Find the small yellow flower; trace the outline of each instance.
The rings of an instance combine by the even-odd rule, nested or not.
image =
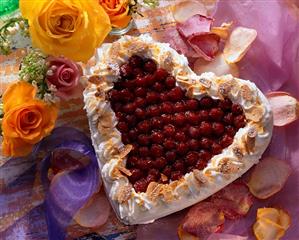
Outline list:
[[[97,0],[20,0],[20,6],[21,12],[24,18],[28,19],[30,35],[34,46],[41,49],[47,54],[58,56],[62,55],[76,61],[82,61],[86,62],[94,53],[95,49],[102,43],[111,30],[111,27],[109,17],[102,7],[98,4]]]

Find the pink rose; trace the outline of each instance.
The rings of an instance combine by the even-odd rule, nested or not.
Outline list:
[[[68,59],[61,57],[49,57],[47,60],[49,67],[46,78],[47,84],[50,89],[55,89],[55,94],[62,99],[67,100],[73,97],[78,94],[79,90],[82,90],[81,84],[79,84],[80,77],[82,76],[82,68],[76,63]]]

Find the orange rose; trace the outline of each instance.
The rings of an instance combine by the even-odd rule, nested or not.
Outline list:
[[[129,0],[99,0],[99,2],[109,16],[111,23],[112,26],[118,28],[122,28],[126,27],[129,23],[132,17],[129,14]]]
[[[50,105],[41,100],[35,98],[37,88],[26,82],[20,81],[10,86],[3,95],[3,106],[4,117],[2,123],[3,138],[2,149],[4,155],[16,157],[24,156],[30,153],[34,145],[51,132],[54,127],[58,111],[54,105]]]

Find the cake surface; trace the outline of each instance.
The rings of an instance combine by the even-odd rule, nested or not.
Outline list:
[[[230,75],[218,76],[212,73],[205,73],[199,76],[189,68],[187,59],[178,53],[167,44],[153,41],[149,36],[143,35],[139,37],[125,36],[111,44],[103,44],[101,48],[97,50],[95,66],[91,67],[87,70],[88,85],[84,92],[84,99],[91,132],[91,136],[98,160],[107,194],[115,211],[120,219],[127,224],[136,224],[147,223],[185,208],[205,199],[238,178],[258,161],[270,142],[273,124],[272,115],[268,101],[254,83],[236,78]],[[164,69],[176,79],[176,85],[184,90],[186,96],[200,100],[208,96],[217,101],[231,100],[233,104],[241,106],[247,123],[238,127],[232,139],[232,143],[222,149],[219,154],[215,154],[201,167],[189,168],[176,178],[171,175],[164,182],[157,179],[150,181],[144,190],[138,187],[132,179],[132,171],[128,159],[133,153],[133,145],[128,141],[124,141],[123,132],[119,126],[119,118],[115,114],[115,108],[109,95],[120,78],[120,67],[128,61],[134,54],[147,59],[153,59],[159,67]],[[177,160],[186,157],[187,153],[182,156],[178,155]],[[158,173],[162,175],[163,171]]]

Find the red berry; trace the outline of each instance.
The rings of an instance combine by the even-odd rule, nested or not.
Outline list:
[[[233,140],[233,138],[226,134],[221,138],[220,143],[223,148],[225,148],[232,144]]]
[[[246,125],[245,116],[243,115],[238,115],[240,116],[236,116],[234,119],[234,126],[238,129],[244,127]]]
[[[208,136],[211,135],[212,131],[212,127],[210,123],[205,121],[204,121],[200,123],[199,129],[200,133],[204,136]]]
[[[173,171],[171,174],[171,180],[173,181],[178,180],[183,177],[183,174],[179,171]]]
[[[149,74],[148,74],[143,77],[143,78],[145,82],[146,87],[147,86],[151,86],[155,83],[155,79],[153,75]]]
[[[177,149],[177,153],[181,154],[182,155],[186,153],[187,151],[188,153],[189,148],[187,144],[188,143],[184,143],[182,142],[178,144]]]
[[[211,150],[213,155],[216,155],[222,152],[222,146],[219,144],[215,142],[211,145]]]
[[[232,101],[230,99],[226,98],[224,100],[220,100],[218,104],[218,105],[221,109],[226,110],[226,111],[231,109],[232,105]]]
[[[207,163],[201,159],[199,159],[196,164],[195,167],[197,169],[202,170],[206,167]]]
[[[219,136],[224,132],[224,126],[223,124],[218,122],[214,122],[212,125],[212,130],[214,135]]]
[[[128,131],[128,127],[127,123],[123,122],[118,122],[116,127],[117,127],[118,130],[122,132],[127,132]]]
[[[171,115],[166,114],[162,114],[161,117],[161,121],[162,121],[164,125],[169,124],[172,122],[172,118]]]
[[[243,113],[243,109],[242,109],[241,105],[237,104],[233,104],[232,107],[232,111],[234,115],[238,115]]]
[[[199,154],[197,152],[191,151],[193,152],[189,152],[186,156],[185,160],[186,164],[190,166],[194,166],[198,160],[199,158]]]
[[[176,104],[175,102],[174,109],[175,112],[180,112],[185,111],[185,106],[184,102],[177,102]]]
[[[152,73],[156,71],[157,67],[157,64],[153,61],[155,60],[150,59],[147,59],[144,64],[144,67],[143,67],[146,72]]]
[[[179,87],[174,87],[174,88],[170,90],[168,94],[169,100],[174,102],[182,100],[184,96],[184,91]]]
[[[153,168],[149,170],[148,173],[148,174],[153,176],[157,179],[160,175],[159,171],[156,169]]]
[[[230,136],[233,137],[234,137],[234,136],[236,133],[236,131],[234,127],[230,125],[226,126],[225,127],[225,133]]]
[[[174,126],[170,124],[166,125],[165,125],[163,129],[163,132],[165,136],[170,137],[174,136],[175,132],[176,131]]]
[[[153,86],[153,89],[158,92],[162,92],[164,90],[164,86],[159,82],[155,82]]]
[[[165,153],[165,157],[167,161],[168,162],[172,162],[176,159],[176,155],[175,151],[168,151]]]
[[[165,165],[166,167],[167,161],[164,157],[158,157],[160,158],[156,158],[156,159],[153,163],[155,168],[160,169],[162,169]]]
[[[116,112],[115,114],[118,121],[126,121],[126,115],[124,113],[120,112]]]
[[[174,87],[175,87],[176,83],[176,79],[172,76],[168,76],[165,81],[165,84],[168,89],[170,89]]]
[[[130,143],[130,139],[128,134],[127,133],[123,133],[122,132],[121,137],[123,144],[129,144]]]
[[[137,97],[134,102],[137,108],[138,107],[144,107],[146,104],[146,100],[145,99],[141,97]]]
[[[160,100],[163,102],[165,102],[169,100],[168,95],[166,92],[162,92],[161,94],[160,92]]]
[[[161,105],[161,111],[164,113],[172,113],[173,111],[173,104],[170,102],[163,102]]]
[[[133,68],[128,64],[123,64],[120,68],[120,74],[122,77],[129,78],[133,75]]]
[[[196,139],[191,139],[188,144],[190,149],[193,150],[198,150],[200,146],[200,142]]]
[[[223,122],[227,124],[232,124],[234,119],[233,113],[230,112],[230,113],[225,114],[223,118]]]
[[[160,132],[162,131],[156,131],[151,134],[151,139],[153,143],[162,143],[164,139],[164,137],[162,133]]]
[[[153,161],[149,158],[145,158],[143,159],[139,159],[137,163],[137,165],[140,169],[145,170],[149,170],[153,165]]]
[[[200,101],[200,106],[203,108],[207,109],[212,107],[213,106],[213,102],[214,102],[212,98],[210,97],[203,97]]]
[[[129,137],[131,141],[135,141],[137,139],[138,135],[137,130],[135,129],[131,129],[128,134],[129,134]]]
[[[165,176],[170,177],[172,172],[172,167],[169,165],[167,165],[163,170],[162,172]]]
[[[145,110],[141,109],[142,108],[137,108],[135,111],[135,116],[140,119],[144,119],[146,115],[146,114]]]
[[[145,192],[147,188],[148,184],[147,180],[144,178],[142,178],[140,179],[133,184],[135,185],[133,185],[136,192]]]
[[[129,103],[123,106],[123,112],[128,113],[126,114],[133,113],[135,111],[136,107],[137,106],[133,103]]]
[[[195,99],[190,99],[186,101],[186,106],[188,110],[197,110],[198,106],[199,105],[197,100]]]
[[[154,75],[156,80],[159,81],[164,81],[167,76],[169,75],[167,71],[165,69],[159,68],[158,68],[155,73]]]
[[[175,133],[175,137],[174,137],[176,141],[183,142],[184,142],[188,139],[187,138],[186,134],[182,131],[179,131]]]
[[[135,68],[141,67],[143,65],[143,61],[142,57],[141,57],[137,55],[135,55],[131,56],[128,60],[128,61],[130,65],[131,66]]]
[[[150,151],[148,147],[146,146],[142,146],[144,147],[140,147],[139,150],[139,155],[143,157],[148,157],[150,155]]]
[[[199,151],[198,155],[199,159],[201,159],[205,161],[209,161],[207,160],[211,159],[212,156],[210,152],[206,150],[203,149]]]
[[[152,128],[159,129],[162,127],[162,121],[160,117],[155,117],[151,119],[151,124]]]
[[[129,157],[128,157],[127,161],[127,165],[132,166],[136,166],[138,162],[138,158],[135,156],[131,156]]]
[[[145,135],[142,134],[138,136],[138,142],[141,146],[142,145],[146,146],[150,144],[150,137],[146,135]]]
[[[153,175],[149,174],[146,178],[146,181],[149,183],[154,182],[159,178]]]
[[[141,87],[137,87],[134,92],[137,97],[142,97],[146,96],[146,92],[147,93],[145,89]]]
[[[136,79],[136,86],[139,87],[146,87],[147,85],[146,79],[142,76],[138,76]]]
[[[169,139],[166,139],[163,144],[163,146],[166,147],[164,148],[168,150],[175,149],[176,148],[176,144],[173,140]]]
[[[157,105],[152,105],[148,107],[147,110],[147,114],[152,117],[160,115],[160,107]]]
[[[140,179],[143,175],[143,174],[141,170],[137,168],[132,168],[134,169],[130,169],[131,175],[130,177],[129,175],[129,180],[134,183],[135,182]]]
[[[133,100],[134,96],[128,89],[124,89],[119,92],[120,99],[124,101],[125,102],[127,102]]]
[[[138,68],[133,68],[133,74],[132,74],[134,78],[135,76],[135,78],[144,76],[144,71],[142,69]],[[133,81],[132,79],[131,81]]]
[[[149,103],[154,103],[158,102],[160,98],[159,99],[159,94],[156,92],[148,92],[146,96],[146,101]]]
[[[183,172],[185,167],[184,162],[181,160],[176,160],[173,165],[173,168],[176,170]]]
[[[145,133],[149,131],[150,129],[150,125],[148,120],[144,120],[140,122],[137,126],[137,127],[140,132]]]
[[[126,120],[129,126],[135,126],[137,119],[136,121],[136,116],[134,115],[127,115],[126,118]]]
[[[117,90],[113,89],[109,91],[108,96],[110,100],[111,101],[115,102],[119,100],[120,99],[119,96],[119,92]]]
[[[199,137],[201,132],[200,133],[200,128],[192,126],[189,128],[189,133],[190,137],[194,138],[198,138]]]
[[[180,126],[184,125],[186,118],[184,113],[176,113],[174,116],[174,123],[176,126]]]
[[[189,112],[185,112],[187,113],[185,114],[187,119],[190,124],[198,124],[201,119],[201,117],[199,113],[191,112],[187,111]]]
[[[209,113],[209,116],[212,120],[217,121],[221,121],[224,114],[222,110],[219,108],[212,108]]]
[[[158,144],[152,144],[151,148],[151,152],[152,156],[157,157],[159,157],[163,155],[164,150],[162,146]]]
[[[205,149],[207,149],[211,148],[212,142],[210,139],[204,137],[200,139],[200,146]]]
[[[199,114],[201,121],[205,121],[209,120],[209,112],[206,110],[203,110],[199,111]]]

